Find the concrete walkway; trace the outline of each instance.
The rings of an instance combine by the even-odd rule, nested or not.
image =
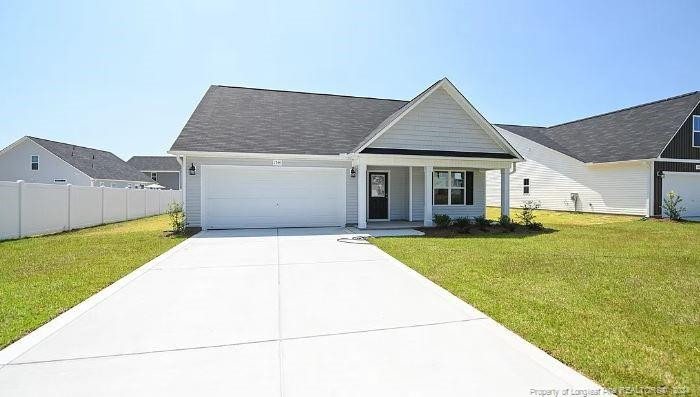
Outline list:
[[[202,232],[0,352],[0,396],[157,396],[396,396],[535,395],[536,390],[599,389],[598,385],[554,359],[372,245],[348,239],[354,236],[347,228],[216,231]]]

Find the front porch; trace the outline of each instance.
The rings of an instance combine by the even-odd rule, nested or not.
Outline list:
[[[449,158],[391,155],[362,155],[353,162],[353,167],[357,181],[357,226],[361,229],[399,229],[433,226],[433,214],[447,214],[452,218],[485,216],[486,206],[486,170],[501,170],[501,201],[509,204],[509,177],[513,161],[509,159],[493,159]],[[509,215],[509,206],[505,204],[502,208],[502,215]]]

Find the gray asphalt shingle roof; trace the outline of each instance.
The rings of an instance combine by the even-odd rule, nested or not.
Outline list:
[[[221,86],[210,87],[170,149],[174,151],[190,151],[333,155],[350,152],[379,125],[407,103],[407,101],[259,89]]]
[[[111,152],[64,143],[39,138],[28,136],[28,138],[92,178],[141,182],[152,182],[145,175],[122,160]]]
[[[126,162],[137,170],[146,171],[180,171],[180,165],[174,156],[134,156]]]
[[[696,91],[687,94],[640,105],[549,127],[518,126],[498,124],[499,127],[558,151],[584,162],[608,162],[654,158],[660,155],[664,148],[700,101],[700,92]]]

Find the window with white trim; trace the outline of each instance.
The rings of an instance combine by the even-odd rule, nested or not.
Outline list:
[[[700,116],[694,114],[693,119],[693,131],[692,146],[695,147],[700,147]]]
[[[444,170],[433,171],[433,205],[464,205],[471,200],[467,200],[467,172],[463,170],[452,171]]]
[[[39,156],[37,155],[32,155],[31,158],[31,170],[39,170]]]
[[[530,179],[528,178],[524,178],[523,181],[523,194],[530,194]]]
[[[157,174],[156,172],[152,172],[151,171],[150,176],[152,180],[157,182]]]

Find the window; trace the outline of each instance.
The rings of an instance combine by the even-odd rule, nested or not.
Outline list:
[[[54,183],[66,183],[66,179],[54,179]]]
[[[473,173],[460,170],[458,171],[434,171],[433,176],[433,205],[469,205],[473,204],[472,189]]]
[[[692,143],[693,147],[700,147],[700,116],[694,115],[693,118],[693,134]]]
[[[528,178],[524,178],[523,181],[523,194],[529,194],[530,192],[530,179]]]
[[[157,182],[157,174],[156,172],[152,172],[151,171],[150,176],[152,180]]]
[[[31,170],[39,170],[39,156],[37,155],[32,155],[31,158]]]
[[[117,186],[117,184],[115,183],[111,183],[110,187],[112,188],[116,188]]]

